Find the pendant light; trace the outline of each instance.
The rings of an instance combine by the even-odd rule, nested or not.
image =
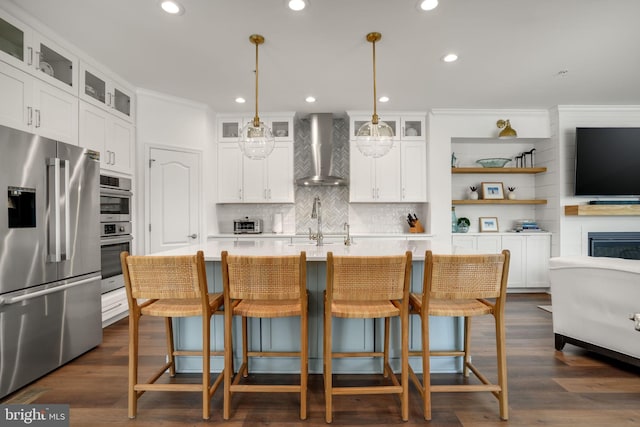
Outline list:
[[[393,130],[387,123],[379,121],[376,109],[376,71],[375,48],[375,43],[381,39],[381,34],[377,32],[373,32],[366,35],[366,40],[372,43],[373,49],[373,111],[372,120],[366,123],[359,128],[356,135],[356,145],[359,150],[364,156],[376,158],[381,157],[388,153],[392,148],[394,135]]]
[[[260,121],[258,114],[258,46],[264,43],[264,37],[260,35],[254,34],[249,37],[250,42],[256,46],[255,91],[255,117],[242,128],[238,142],[241,150],[246,157],[253,159],[263,159],[269,156],[273,150],[275,142],[273,134],[270,128]]]

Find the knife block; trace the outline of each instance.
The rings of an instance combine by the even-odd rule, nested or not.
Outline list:
[[[419,220],[416,220],[413,227],[410,227],[409,230],[410,233],[422,233],[425,231],[423,226]]]

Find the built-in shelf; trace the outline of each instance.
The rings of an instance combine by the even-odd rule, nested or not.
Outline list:
[[[491,204],[502,205],[536,205],[547,204],[547,200],[541,199],[517,199],[511,200],[507,199],[493,200],[485,200],[481,199],[477,200],[471,199],[466,199],[462,200],[452,200],[452,205],[487,205]]]
[[[634,204],[628,205],[565,205],[565,215],[570,216],[640,216],[640,205]]]
[[[533,174],[542,173],[547,171],[547,167],[516,168],[495,168],[473,167],[455,167],[451,169],[451,174],[473,174],[486,173],[493,174],[497,173],[508,174]]]

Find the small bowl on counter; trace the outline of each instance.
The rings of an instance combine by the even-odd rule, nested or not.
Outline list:
[[[484,159],[480,159],[475,162],[479,164],[483,167],[486,168],[501,168],[505,166],[505,165],[513,159],[510,158],[488,158]]]

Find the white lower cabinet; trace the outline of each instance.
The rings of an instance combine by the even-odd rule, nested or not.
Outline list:
[[[272,153],[265,160],[255,160],[246,158],[236,144],[228,143],[218,144],[218,203],[294,203],[293,162],[293,146],[291,142],[277,142]]]
[[[452,239],[453,245],[472,249],[487,253],[498,253],[504,249],[510,250],[510,262],[508,288],[549,288],[548,271],[548,266],[550,255],[550,234],[544,234],[529,235],[519,234],[478,235],[461,234],[453,234]]]
[[[101,301],[102,309],[102,326],[103,328],[127,316],[128,314],[128,305],[126,293],[126,289],[124,287],[109,292],[102,295]]]
[[[80,131],[79,142],[81,146],[100,152],[101,164],[101,169],[129,174],[133,173],[134,164],[133,163],[135,136],[134,128],[132,124],[102,109],[82,101],[80,101]]]
[[[38,79],[5,63],[0,61],[0,92],[2,96],[2,102],[0,102],[0,124],[60,141],[76,145],[78,144],[78,99],[71,94]]]

